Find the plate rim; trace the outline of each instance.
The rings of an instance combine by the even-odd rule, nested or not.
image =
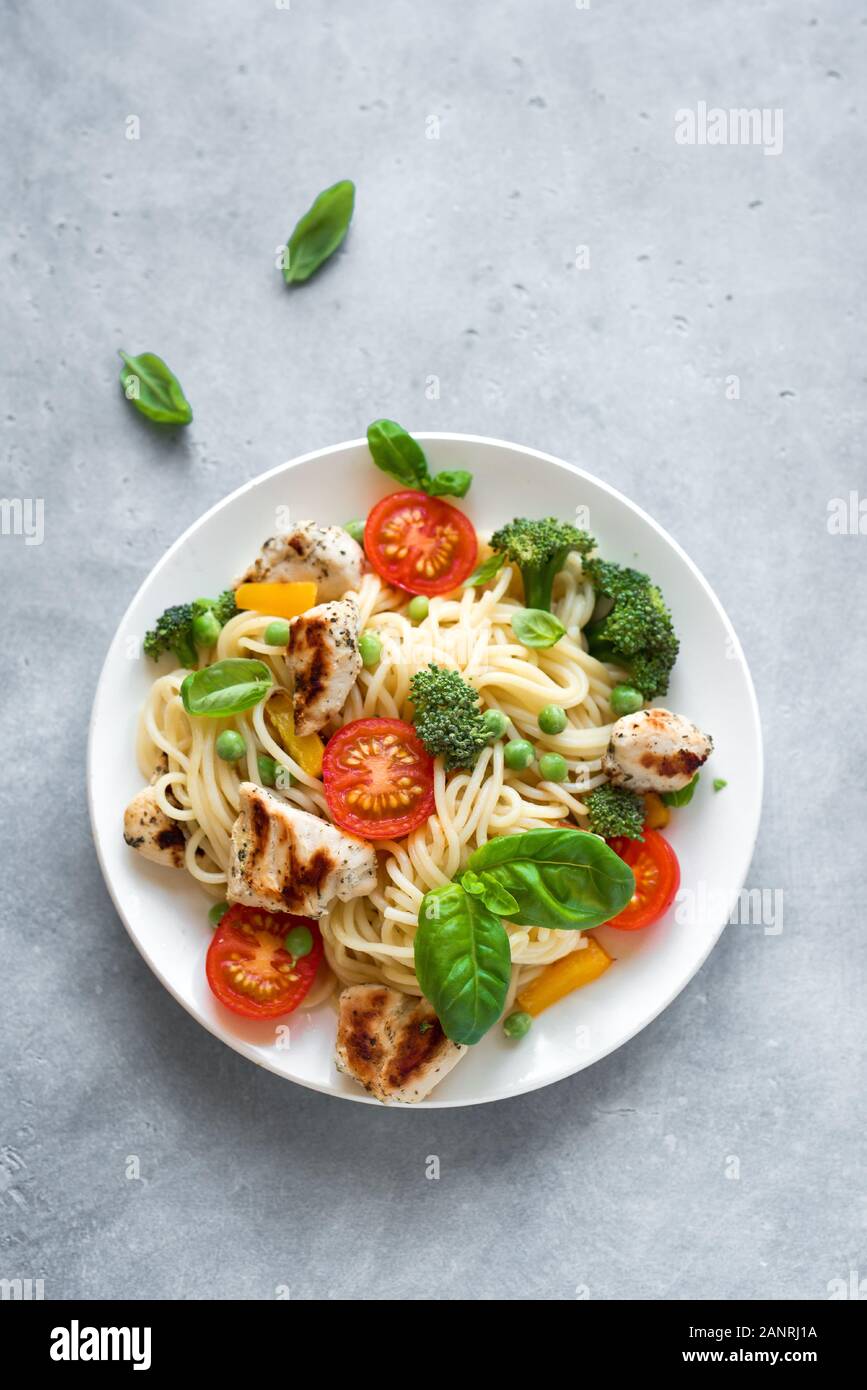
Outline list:
[[[228,1037],[200,1015],[178,994],[133,930],[112,883],[102,851],[96,820],[93,767],[97,720],[106,693],[109,662],[130,613],[149,584],[188,540],[210,517],[271,478],[316,459],[366,445],[366,436],[344,441],[295,456],[253,477],[208,507],[188,525],[148,571],[127,604],[107,648],[94,691],[86,747],[86,796],[93,843],[103,881],[125,930],[145,963],[174,1000],[201,1026],[223,1044],[279,1078],[334,1099],[372,1105],[391,1112],[465,1108],[516,1098],[558,1083],[599,1062],[621,1048],[657,1019],[696,977],[723,934],[744,883],[755,852],[762,815],[764,788],[764,749],[761,716],[753,678],[740,639],[720,599],[699,568],[677,540],[642,507],[605,480],[578,465],[539,449],[490,436],[463,432],[419,430],[412,433],[420,441],[446,441],[505,449],[540,460],[590,481],[641,518],[678,554],[711,602],[733,643],[743,673],[757,753],[756,778],[756,806],[743,863],[737,868],[736,884],[720,927],[708,935],[706,946],[689,974],[627,1034],[587,1061],[572,1061],[561,1071],[529,1084],[510,1087],[473,1099],[441,1100],[431,1097],[418,1104],[383,1104],[359,1088],[358,1093],[340,1091],[306,1079],[289,1076],[254,1051],[254,1045],[241,1038]]]

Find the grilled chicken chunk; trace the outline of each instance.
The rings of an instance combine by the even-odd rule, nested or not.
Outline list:
[[[287,534],[266,540],[257,558],[238,582],[315,580],[318,586],[317,598],[324,602],[342,597],[348,590],[357,590],[361,580],[363,565],[363,551],[356,541],[342,528],[335,526],[321,526],[312,521],[301,521]]]
[[[621,718],[613,725],[609,745],[602,762],[602,769],[614,783],[639,793],[648,791],[671,792],[685,787],[712,752],[713,740],[682,716],[661,708],[651,708]]]
[[[380,1101],[416,1102],[427,1096],[458,1062],[468,1049],[447,1039],[439,1021],[427,1000],[407,995],[385,986],[360,984],[345,988],[340,995],[336,1053],[337,1069],[351,1076]]]
[[[373,847],[363,840],[344,833],[326,821],[297,808],[272,793],[250,782],[240,786],[240,813],[233,827],[227,894],[228,900],[273,911],[280,910],[315,918],[323,917],[334,898],[344,901],[370,893],[376,886],[376,856]]]
[[[294,678],[294,725],[299,736],[314,733],[340,712],[356,680],[362,664],[358,648],[359,609],[351,598],[319,605],[291,621],[287,661]]]
[[[124,838],[127,845],[141,853],[144,857],[154,862],[178,868],[184,867],[186,842],[181,823],[167,815],[159,804],[154,788],[148,785],[131,800],[124,813]]]

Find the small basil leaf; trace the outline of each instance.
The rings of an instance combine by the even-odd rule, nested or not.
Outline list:
[[[505,562],[505,555],[501,553],[493,553],[478,565],[464,583],[464,587],[480,586],[488,582],[495,577]]]
[[[472,474],[465,470],[443,470],[432,476],[426,489],[430,496],[454,496],[460,498],[464,497],[470,488],[472,481]]]
[[[600,925],[620,912],[633,896],[635,885],[633,871],[604,841],[582,830],[558,829],[534,829],[523,833],[495,837],[471,854],[468,868],[481,876],[486,883],[492,878],[516,899],[517,911],[509,916],[526,926],[584,930]]]
[[[682,807],[688,805],[692,799],[700,778],[700,773],[696,772],[694,776],[686,786],[676,791],[661,793],[661,799],[667,805],[673,807]]]
[[[516,611],[511,620],[511,627],[519,641],[528,648],[546,649],[556,644],[565,634],[565,628],[553,614],[541,609],[526,608]]]
[[[120,374],[120,381],[126,397],[139,412],[156,423],[185,425],[190,423],[193,417],[191,407],[184,394],[179,382],[163,360],[154,354],[148,352],[133,357],[120,350],[124,365]]]
[[[498,916],[488,910],[478,897],[466,893],[459,883],[452,882],[430,891],[422,900],[414,950],[416,974],[423,992],[432,1005],[447,1036],[456,1043],[471,1044],[477,1043],[499,1018],[504,1007],[511,976],[511,956],[508,936]]]
[[[383,471],[406,487],[427,490],[429,481],[428,466],[424,451],[414,438],[396,422],[386,419],[380,419],[373,422],[367,429],[368,445],[374,462]]]
[[[463,874],[460,881],[465,891],[476,896],[483,896],[485,892],[485,885],[479,876],[469,870]]]
[[[342,180],[320,193],[310,209],[297,223],[288,241],[283,274],[287,284],[305,282],[337,250],[346,235],[353,215],[355,186],[352,181]]]
[[[267,695],[273,684],[272,673],[268,666],[259,660],[240,658],[227,658],[190,674],[184,680],[181,687],[182,702],[187,712],[193,715],[213,717],[222,717],[243,711],[257,704]]]
[[[491,911],[502,917],[512,918],[519,909],[518,900],[492,875],[483,875],[480,880],[483,891],[483,900],[486,907]]]

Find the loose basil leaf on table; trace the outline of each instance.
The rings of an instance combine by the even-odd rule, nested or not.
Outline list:
[[[423,491],[431,496],[465,496],[471,485],[472,476],[467,470],[443,470],[431,477],[425,454],[420,444],[397,422],[383,418],[372,422],[367,431],[368,444],[373,461],[380,469],[405,487]]]
[[[508,915],[523,925],[556,929],[586,930],[604,923],[621,911],[632,898],[636,884],[632,870],[604,841],[584,831],[560,828],[531,830],[524,833],[495,837],[471,854],[467,868],[486,882],[492,879],[515,899],[518,909]]]
[[[524,646],[535,649],[546,649],[556,644],[565,634],[565,628],[555,616],[549,612],[539,609],[525,608],[515,612],[511,619],[511,626],[515,635]]]
[[[267,695],[273,683],[273,676],[268,666],[259,660],[242,658],[227,658],[190,674],[182,682],[181,695],[185,710],[192,715],[212,717],[225,717],[255,706]]]
[[[306,282],[338,248],[347,234],[354,210],[355,184],[349,180],[342,180],[320,193],[309,210],[297,223],[288,241],[283,273],[287,284]]]
[[[155,354],[145,353],[135,356],[130,355],[121,350],[119,354],[124,362],[120,375],[120,380],[125,396],[138,411],[156,423],[186,425],[193,419],[192,409],[183,392],[180,383],[164,361]]]
[[[676,791],[661,793],[661,799],[667,805],[673,807],[682,807],[688,805],[692,799],[700,778],[700,773],[697,772],[686,786]]]
[[[479,564],[476,568],[464,582],[464,587],[473,587],[482,585],[495,577],[505,562],[505,553],[493,553]]]
[[[433,1007],[447,1036],[458,1044],[476,1044],[499,1018],[504,1007],[511,976],[511,956],[508,936],[499,917],[488,909],[480,898],[466,892],[459,883],[453,882],[430,891],[422,900],[415,942],[415,968],[422,991]]]

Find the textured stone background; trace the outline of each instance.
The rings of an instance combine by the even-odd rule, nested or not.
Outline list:
[[[866,486],[863,455],[864,129],[866,6],[853,0],[599,3],[328,0],[123,4],[6,7],[4,12],[1,482],[4,494],[45,498],[45,544],[3,535],[5,733],[0,1274],[44,1279],[47,1296],[269,1297],[284,1283],[296,1298],[570,1298],[585,1284],[594,1298],[826,1297],[829,1279],[865,1272],[863,732],[865,537],[828,534],[828,500]],[[768,758],[765,818],[749,884],[785,893],[783,933],[733,926],[697,979],[653,1026],[603,1063],[549,1090],[476,1111],[400,1114],[340,1104],[261,1072],[202,1031],[156,983],[128,940],[107,897],[92,850],[83,789],[85,728],[103,653],[131,594],[166,547],[201,511],[244,480],[299,452],[355,436],[380,412],[420,428],[487,432],[577,460],[636,499],[684,544],[721,596],[744,642],[763,706]],[[358,181],[356,221],[342,254],[304,291],[288,294],[273,263],[290,226],[322,186],[347,175]],[[159,351],[177,370],[197,413],[186,433],[158,433],[127,407],[116,384],[118,348]],[[676,145],[674,111],[698,103],[784,108],[784,152]],[[141,1157],[141,1182],[123,1175],[130,1154]],[[440,1156],[442,1179],[425,1180],[429,1154]],[[125,138],[127,116],[140,117],[140,140]],[[590,269],[575,268],[576,247],[589,247]]]

